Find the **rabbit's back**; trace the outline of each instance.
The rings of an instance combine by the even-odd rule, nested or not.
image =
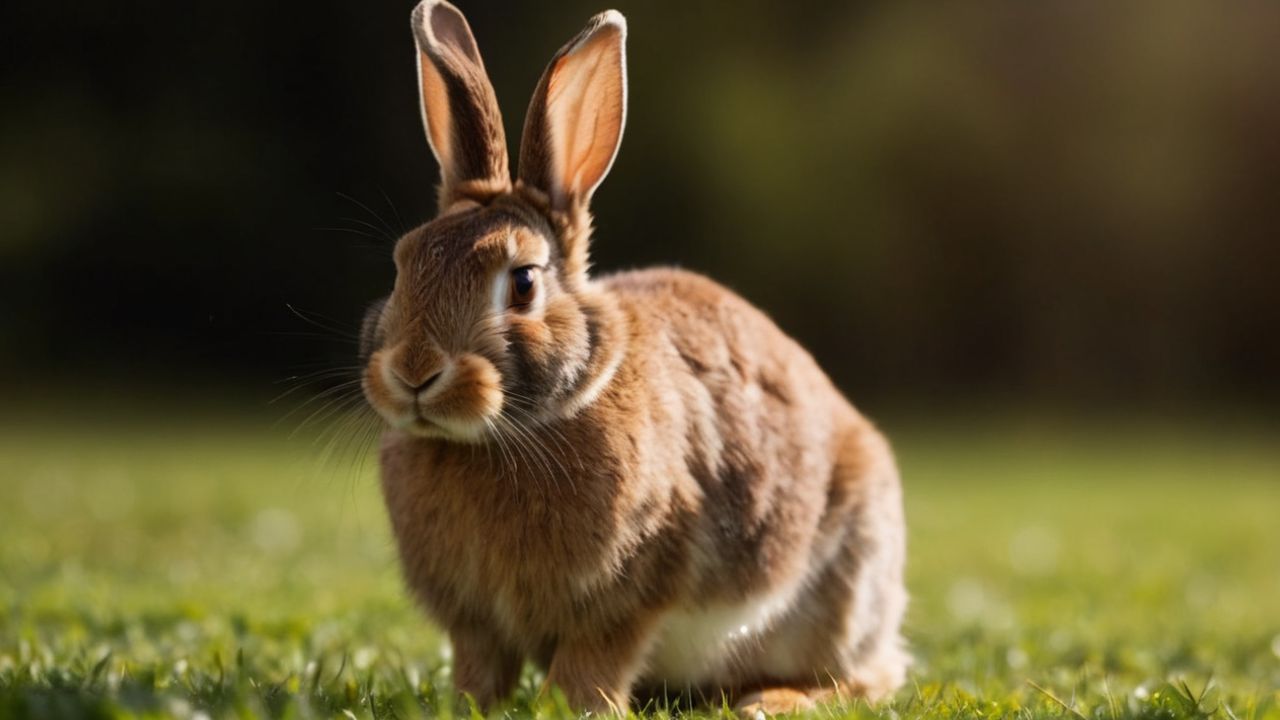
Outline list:
[[[838,464],[847,460],[843,448],[879,434],[842,396],[807,351],[785,334],[769,317],[736,294],[707,278],[689,271],[661,268],[624,273],[606,278],[607,287],[621,300],[633,324],[631,354],[639,356],[651,405],[680,408],[651,429],[663,438],[662,447],[682,447],[686,469],[702,496],[702,550],[713,557],[702,577],[710,594],[729,592],[744,596],[762,590],[777,590],[784,579],[800,569],[784,563],[813,546],[813,535],[835,495],[847,490],[831,487]]]
[[[802,632],[766,633],[810,601],[804,595],[847,556],[859,537],[869,537],[871,525],[900,525],[900,498],[891,456],[879,433],[850,406],[809,354],[749,302],[703,276],[681,270],[655,269],[618,274],[603,280],[628,311],[635,339],[644,338],[650,392],[670,395],[661,405],[677,405],[683,418],[660,429],[664,445],[683,448],[688,475],[697,485],[698,506],[690,540],[690,594],[664,618],[664,628],[650,663],[650,679],[702,683],[743,682],[741,660],[766,648],[777,675],[806,670],[788,666],[788,656],[808,663]],[[902,536],[890,527],[889,538]]]

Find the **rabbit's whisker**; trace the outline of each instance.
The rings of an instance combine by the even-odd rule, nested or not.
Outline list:
[[[396,239],[394,230],[391,227],[382,217],[370,207],[352,196],[338,191],[337,196],[358,206],[377,220],[382,226],[393,241]]]
[[[373,241],[373,244],[360,245],[363,247],[369,247],[375,245],[381,248],[385,240],[382,236],[373,234],[353,228],[329,226],[317,226],[314,230],[330,232],[336,232],[354,235]]]
[[[520,413],[527,420],[529,424],[541,431],[551,433],[551,438],[556,444],[557,448],[573,455],[579,470],[584,470],[580,454],[575,446],[565,437],[563,433],[550,422],[541,422],[531,409],[523,407],[517,402],[512,402],[507,405],[512,411]],[[505,394],[517,400],[521,400],[532,406],[533,401],[528,397],[512,391],[506,391]]]
[[[503,435],[492,420],[486,418],[485,422],[490,431],[493,438],[497,441],[500,458],[500,477],[505,475],[509,466],[514,473],[516,465],[515,461],[509,453]]]
[[[392,235],[390,230],[379,227],[357,218],[347,217],[342,217],[343,221],[355,223],[364,227],[375,233],[378,240],[384,242],[389,242],[393,243],[398,239]]]
[[[508,421],[528,437],[533,448],[538,454],[551,460],[557,465],[562,475],[569,480],[571,490],[576,493],[576,488],[572,474],[560,459],[557,453],[551,451],[540,441],[547,432],[551,433],[550,439],[556,444],[556,449],[563,451],[567,447],[561,444],[562,436],[555,429],[545,425],[538,427],[536,433],[525,421],[521,421],[518,417],[510,417]],[[510,409],[530,419],[531,415],[515,404],[511,404]],[[556,435],[560,435],[560,440],[556,439]]]
[[[356,341],[360,340],[360,333],[348,327],[343,327],[342,323],[319,313],[301,310],[286,301],[285,306],[289,312],[298,318],[322,330],[342,336]]]
[[[305,376],[294,376],[277,382],[289,382],[294,384],[267,402],[269,404],[274,404],[294,393],[321,383],[335,379],[349,378],[336,387],[343,387],[362,382],[362,378],[350,378],[350,371],[344,370],[332,370],[313,374],[309,377]]]
[[[519,445],[541,466],[550,482],[555,484],[558,490],[559,482],[559,477],[552,466],[550,460],[559,464],[561,473],[567,476],[567,472],[562,464],[551,454],[547,453],[545,449],[539,446],[538,439],[526,428],[522,427],[518,420],[514,418],[507,418],[499,417],[517,439],[521,439]]]
[[[358,395],[351,395],[339,394],[324,401],[322,405],[314,411],[305,419],[290,433],[289,437],[293,438],[297,436],[305,429],[313,424],[327,420],[337,413],[346,410],[352,409],[356,403],[362,402],[363,398]]]
[[[361,384],[361,379],[357,378],[339,383],[314,394],[293,408],[282,417],[279,422],[285,421],[319,401],[336,396],[343,396],[354,391],[354,386]],[[313,383],[304,383],[290,389],[273,399],[271,403],[277,402],[297,390],[304,388]]]
[[[407,228],[398,210],[387,193],[381,188],[378,189],[382,197],[391,210],[396,221],[399,234],[403,235],[407,233]]]

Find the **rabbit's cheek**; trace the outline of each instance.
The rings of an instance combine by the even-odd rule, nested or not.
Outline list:
[[[517,316],[510,321],[509,333],[517,339],[521,347],[536,351],[540,353],[545,353],[553,338],[551,331],[547,324],[539,320]]]
[[[406,410],[402,408],[406,403],[405,398],[397,398],[393,390],[385,380],[386,366],[386,354],[383,350],[374,353],[370,358],[362,378],[362,388],[366,399],[372,408],[393,425],[399,423]]]
[[[519,369],[519,382],[533,397],[552,398],[568,392],[590,353],[590,338],[586,319],[576,302],[567,297],[553,299],[548,305],[541,321],[519,318],[512,320],[509,332],[513,340],[512,354]]]
[[[549,342],[553,345],[555,354],[562,356],[564,362],[575,364],[584,363],[589,350],[589,334],[587,326],[587,319],[578,303],[568,296],[561,296],[551,303],[545,317],[545,323],[551,335]]]

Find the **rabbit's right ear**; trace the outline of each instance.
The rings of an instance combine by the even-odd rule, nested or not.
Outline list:
[[[423,0],[412,12],[412,25],[417,47],[422,112],[429,144],[441,168],[440,212],[457,200],[468,199],[483,203],[510,188],[507,150],[503,125],[495,95],[468,24],[459,10],[446,0]]]
[[[555,55],[543,75],[532,99],[524,127],[518,172],[521,182],[545,194],[554,209],[585,208],[592,194],[608,172],[618,151],[625,122],[627,95],[625,59],[626,21],[618,11],[608,10],[593,17],[582,31]]]

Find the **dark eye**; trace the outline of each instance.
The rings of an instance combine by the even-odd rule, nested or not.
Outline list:
[[[534,299],[536,292],[536,266],[523,266],[512,271],[511,278],[510,306],[522,309],[527,307]]]

